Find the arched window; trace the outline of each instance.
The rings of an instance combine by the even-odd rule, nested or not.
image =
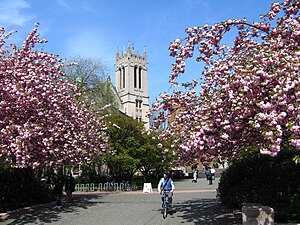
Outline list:
[[[122,86],[122,75],[121,68],[119,68],[119,87],[121,90]]]
[[[142,87],[142,69],[143,68],[139,67],[139,89],[143,88]]]
[[[123,88],[125,88],[125,67],[123,67]]]
[[[134,69],[134,88],[137,88],[137,66],[135,66]]]

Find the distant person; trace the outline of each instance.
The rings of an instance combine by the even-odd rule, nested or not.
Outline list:
[[[61,197],[62,199],[63,183],[62,181],[56,172],[53,177],[54,188],[54,192],[56,201],[56,205],[55,208],[61,208],[62,204],[62,202]]]
[[[193,174],[193,178],[192,183],[197,183],[198,173],[198,172],[196,169]]]
[[[71,171],[68,171],[66,180],[65,185],[65,191],[67,195],[68,201],[69,203],[74,201],[73,200],[72,192],[76,191],[75,190],[75,179],[72,175]]]
[[[208,182],[208,178],[209,170],[207,166],[205,168],[205,175],[207,179]]]
[[[215,180],[215,173],[217,171],[213,168],[210,169],[212,175],[212,179]]]
[[[171,177],[170,179],[169,173],[165,172],[163,176],[163,178],[161,178],[158,184],[158,192],[160,193],[163,204],[164,202],[164,196],[163,198],[164,191],[168,194],[170,207],[170,210],[172,210],[172,200],[173,194],[175,187],[174,183],[172,179]]]
[[[212,185],[212,178],[211,167],[208,167],[205,172],[207,179],[209,185]]]
[[[186,171],[184,174],[185,179],[186,181],[189,177],[189,173]]]

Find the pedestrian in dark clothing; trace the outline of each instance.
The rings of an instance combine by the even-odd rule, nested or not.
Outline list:
[[[62,202],[61,197],[62,199],[63,184],[62,180],[60,178],[56,172],[53,177],[54,188],[54,192],[56,201],[56,206],[54,207],[61,208],[62,204]]]
[[[76,191],[75,190],[75,180],[73,176],[72,175],[71,171],[68,171],[66,180],[65,185],[65,192],[67,193],[68,201],[69,202],[73,202],[72,192]]]
[[[211,167],[207,168],[205,172],[207,179],[209,185],[212,185],[212,181],[213,177],[211,172],[211,168],[209,168]]]
[[[205,167],[205,174],[208,182],[208,177],[209,171],[208,167]]]

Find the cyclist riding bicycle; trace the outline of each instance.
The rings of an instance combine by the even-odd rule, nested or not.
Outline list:
[[[165,172],[163,176],[163,178],[161,178],[158,184],[158,191],[161,195],[162,202],[164,203],[164,200],[163,193],[165,191],[169,192],[167,193],[169,198],[170,210],[172,209],[172,200],[173,192],[175,188],[175,186],[173,180],[170,178],[169,173]]]

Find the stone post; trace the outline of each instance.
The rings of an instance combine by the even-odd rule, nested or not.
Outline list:
[[[267,206],[263,206],[258,204],[247,204],[242,207],[242,217],[243,225],[274,225],[274,212],[273,208]]]

